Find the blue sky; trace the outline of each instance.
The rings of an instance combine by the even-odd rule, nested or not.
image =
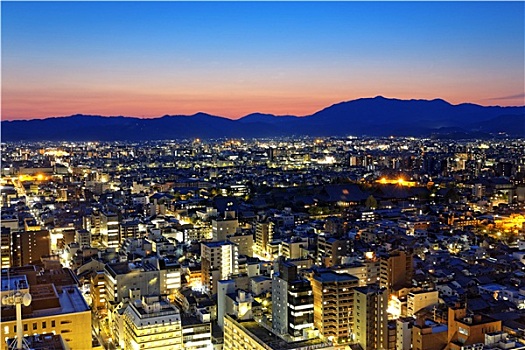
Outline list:
[[[234,118],[256,111],[280,114],[308,114],[333,103],[356,98],[380,95],[401,98],[443,98],[452,103],[471,102],[487,105],[524,105],[524,2],[2,2],[2,114],[4,119],[23,119],[75,113],[120,114],[150,117],[166,114],[187,114],[202,111]]]

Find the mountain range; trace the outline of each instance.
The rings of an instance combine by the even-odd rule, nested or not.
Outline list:
[[[468,103],[453,105],[441,99],[427,100],[404,100],[379,97],[365,98],[338,103],[307,116],[278,116],[270,114],[253,113],[236,120],[200,113],[189,116],[181,115],[167,115],[157,118],[145,119],[132,117],[114,116],[109,117],[77,114],[65,117],[54,117],[42,119],[1,121],[1,135],[3,141],[128,141],[198,138],[241,138],[300,136],[404,136],[448,138],[481,138],[498,136],[525,137],[525,106],[513,107],[491,106],[487,107]]]

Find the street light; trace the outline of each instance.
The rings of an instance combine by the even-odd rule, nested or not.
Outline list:
[[[9,306],[16,306],[16,313],[17,335],[17,345],[16,349],[23,349],[23,340],[22,317],[22,304],[27,307],[31,304],[32,298],[30,294],[19,290],[9,295],[4,296],[2,299],[2,305]]]

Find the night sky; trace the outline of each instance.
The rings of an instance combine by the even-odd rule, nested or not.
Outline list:
[[[154,117],[166,114],[191,114],[200,111],[235,119],[253,112],[306,115],[338,102],[380,95],[387,97],[427,99],[442,98],[454,104],[469,102],[485,105],[524,105],[524,66],[525,2],[7,2],[2,1],[2,120],[27,119],[76,114],[122,115],[144,117]]]

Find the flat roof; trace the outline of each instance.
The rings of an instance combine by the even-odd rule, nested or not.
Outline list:
[[[51,333],[46,334],[27,336],[24,337],[24,341],[28,344],[30,349],[35,350],[47,350],[51,349],[55,350],[70,349],[65,343],[61,335],[55,335]],[[8,340],[9,343],[15,339],[13,338]]]
[[[319,338],[294,342],[287,342],[274,334],[253,320],[239,321],[228,315],[233,320],[242,328],[253,334],[256,337],[255,342],[257,340],[273,349],[281,349],[285,350],[298,349],[310,346],[315,346],[316,349],[331,348],[331,344],[327,342],[323,341]]]
[[[234,245],[236,244],[229,241],[217,241],[215,242],[202,242],[202,244],[210,248],[215,248],[224,246],[229,245]]]
[[[31,305],[28,307],[23,307],[23,318],[26,319],[83,312],[90,311],[90,309],[88,305],[77,286],[64,286],[56,288],[51,284],[44,285],[36,285],[31,287],[31,294],[34,294],[32,304],[35,303],[35,306],[42,305],[42,302],[54,299],[59,301],[57,302],[50,303],[51,307],[38,309],[34,309]],[[8,307],[2,307],[2,322],[11,321],[15,320],[16,318],[14,311],[14,307],[6,306]]]
[[[324,283],[335,282],[340,282],[359,281],[359,278],[356,277],[352,275],[345,273],[338,273],[331,271],[327,271],[319,274],[315,274],[313,278],[317,281]]]
[[[27,289],[29,288],[27,279],[26,275],[20,275],[10,276],[2,275],[1,278],[1,290],[2,294],[6,293],[10,291],[15,291],[21,289]]]

